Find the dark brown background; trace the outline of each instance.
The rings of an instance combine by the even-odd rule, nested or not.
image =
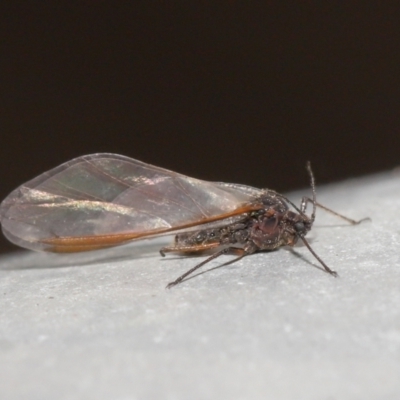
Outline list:
[[[399,164],[400,134],[400,7],[391,2],[211,2],[129,2],[59,1],[10,2],[0,9],[1,28],[0,95],[0,194],[2,199],[18,185],[42,172],[74,157],[93,152],[113,152],[120,153],[203,179],[239,182],[283,191],[307,185],[308,179],[304,167],[306,160],[311,160],[319,184],[391,168]],[[9,248],[1,238],[0,249]]]

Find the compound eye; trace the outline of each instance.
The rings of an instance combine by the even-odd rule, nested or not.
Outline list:
[[[301,233],[305,231],[305,226],[303,222],[298,222],[294,224],[294,229],[297,231],[295,232]]]

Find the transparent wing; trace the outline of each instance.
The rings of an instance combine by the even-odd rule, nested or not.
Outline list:
[[[177,227],[183,227],[193,222],[200,223],[216,220],[215,216],[232,213],[256,196],[262,193],[262,190],[240,185],[208,182],[192,178],[119,155],[106,153],[82,156],[61,165],[39,176],[16,189],[1,203],[0,214],[3,232],[9,240],[21,246],[35,250],[52,250],[55,242],[61,242],[60,238],[76,238],[75,242],[88,237],[117,237],[115,244],[153,234],[170,231]],[[100,241],[98,248],[115,243],[109,239],[105,239],[103,246]]]

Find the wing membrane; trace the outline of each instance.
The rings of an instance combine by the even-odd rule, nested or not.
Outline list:
[[[235,210],[240,208],[263,191],[242,185],[207,182],[192,178],[119,155],[106,153],[89,155],[74,159],[39,176],[16,189],[1,204],[0,213],[3,232],[8,239],[21,246],[35,250],[61,251],[62,246],[66,251],[81,251],[121,244],[128,241],[220,219],[238,214]]]

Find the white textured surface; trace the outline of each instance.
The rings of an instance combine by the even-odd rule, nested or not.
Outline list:
[[[22,399],[111,399],[115,400],[148,399],[399,399],[400,392],[400,177],[393,172],[319,188],[319,202],[356,219],[370,215],[373,221],[350,227],[320,210],[310,237],[315,250],[329,266],[339,272],[340,278],[336,279],[315,268],[318,264],[304,246],[295,249],[299,257],[287,250],[252,255],[234,264],[199,275],[170,290],[164,290],[165,285],[198,262],[199,258],[160,257],[157,251],[161,242],[145,242],[106,251],[64,256],[22,252],[0,257],[0,399]],[[208,270],[231,258],[225,257],[210,264]],[[297,203],[301,195],[297,193],[291,198]]]

